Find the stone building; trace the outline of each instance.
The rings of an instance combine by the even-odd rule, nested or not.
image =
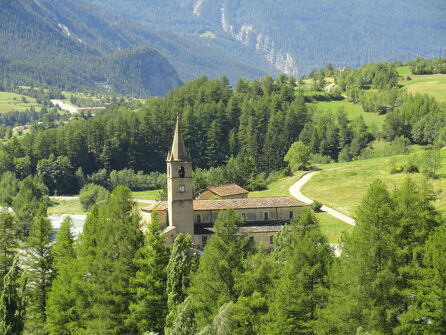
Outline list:
[[[169,241],[173,240],[177,233],[190,233],[196,245],[200,247],[204,246],[209,238],[214,232],[213,225],[220,211],[232,208],[245,219],[245,224],[241,227],[241,231],[249,233],[256,243],[261,243],[268,248],[273,247],[273,236],[287,223],[294,217],[299,215],[303,206],[308,205],[290,197],[275,197],[247,198],[248,191],[235,184],[209,188],[194,199],[193,195],[192,174],[192,163],[191,158],[186,149],[182,134],[179,119],[177,122],[172,147],[167,157],[167,189],[168,197],[167,201],[160,201],[149,207],[142,209],[143,217],[149,218],[152,212],[156,211],[161,221],[165,223],[166,227],[164,231]]]

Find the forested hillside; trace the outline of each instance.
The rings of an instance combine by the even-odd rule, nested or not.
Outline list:
[[[192,41],[208,31],[209,43],[235,48],[226,42],[229,38],[258,52],[273,65],[281,71],[293,75],[306,73],[324,66],[327,62],[340,66],[357,66],[375,61],[392,60],[406,60],[419,56],[426,56],[430,57],[444,55],[443,49],[446,44],[446,3],[438,0],[395,1],[389,0],[374,2],[362,0],[335,1],[315,0],[298,1],[290,0],[281,1],[235,0],[218,1],[214,0],[170,0],[162,2],[151,0],[92,0],[122,17],[131,18],[173,32],[178,32]]]

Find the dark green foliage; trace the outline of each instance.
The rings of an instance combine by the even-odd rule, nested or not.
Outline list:
[[[26,303],[27,298],[25,293],[26,279],[21,273],[18,257],[17,256],[3,281],[3,289],[0,298],[0,333],[4,335],[19,335],[23,333],[24,326]]]
[[[0,214],[0,282],[0,288],[2,288],[3,279],[9,271],[16,253],[16,249],[18,246],[18,240],[14,219],[12,215],[6,214]]]
[[[198,329],[201,329],[211,322],[218,312],[220,306],[228,302],[237,298],[237,291],[235,286],[237,275],[243,271],[243,261],[249,254],[253,252],[253,247],[247,235],[243,234],[238,234],[239,227],[243,222],[242,218],[232,210],[227,210],[220,213],[215,224],[216,233],[210,239],[203,252],[198,269],[193,277],[190,289],[190,293],[192,297]]]
[[[56,276],[60,269],[68,263],[75,257],[74,250],[74,239],[73,235],[71,231],[72,227],[72,222],[70,217],[68,215],[62,222],[56,237],[56,240],[53,246],[52,253],[53,251],[53,268]]]
[[[68,195],[76,193],[78,186],[76,182],[72,165],[68,157],[60,156],[56,158],[52,155],[47,159],[43,159],[38,162],[36,169],[37,174],[48,188],[50,195],[64,194]]]
[[[446,256],[446,235],[445,226],[442,226],[439,230],[430,237],[426,245],[426,255],[423,262],[425,267],[422,270],[421,277],[414,282],[414,291],[411,291],[410,302],[410,306],[402,318],[402,324],[397,331],[398,334],[444,334],[446,327],[446,316],[445,312],[446,308],[446,266],[445,262]]]
[[[168,250],[166,246],[166,239],[162,233],[161,223],[155,214],[147,228],[144,246],[138,252],[135,258],[136,273],[131,280],[131,290],[133,297],[129,307],[130,313],[127,322],[141,334],[151,331],[162,334],[164,329],[165,319],[167,312],[167,297],[166,286],[167,278],[166,267],[169,261]]]
[[[17,180],[12,172],[9,171],[0,176],[0,205],[8,207],[12,207],[14,197],[16,196],[19,190],[19,185]]]
[[[192,239],[190,235],[178,234],[172,246],[169,262],[166,269],[167,275],[166,291],[167,295],[167,300],[168,314],[166,318],[166,322],[165,333],[168,334],[172,331],[172,326],[174,321],[177,317],[178,306],[181,305],[187,296],[187,291],[190,285],[191,276],[192,276],[198,264],[198,255],[193,244]]]
[[[318,224],[310,209],[305,207],[298,221],[294,221],[289,227],[288,231],[289,237],[293,242],[282,250],[285,266],[281,268],[279,278],[275,285],[275,289],[272,295],[273,301],[270,308],[269,321],[266,325],[266,334],[314,334],[313,326],[319,310],[325,306],[327,298],[329,283],[328,275],[332,262],[332,251],[325,237],[319,230]]]
[[[27,267],[29,299],[29,305],[27,311],[27,317],[26,328],[30,333],[37,334],[46,334],[46,306],[49,292],[53,278],[53,256],[51,243],[52,227],[50,222],[47,217],[47,209],[46,204],[41,202],[33,219],[32,227],[29,235],[27,239]]]
[[[409,65],[412,73],[420,75],[427,74],[435,74],[439,73],[446,74],[446,58],[426,59],[421,57],[417,57],[416,59],[409,62]]]
[[[107,203],[110,197],[110,193],[104,187],[94,184],[86,184],[80,191],[79,198],[83,208],[87,211],[90,207],[94,205],[101,206]]]

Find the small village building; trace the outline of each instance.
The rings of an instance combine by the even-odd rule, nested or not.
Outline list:
[[[229,184],[220,186],[207,188],[206,190],[198,194],[196,198],[201,200],[214,199],[230,199],[247,198],[249,191],[236,184]]]
[[[157,212],[158,217],[165,225],[164,233],[170,243],[178,233],[189,233],[198,247],[204,247],[211,235],[215,232],[214,224],[221,210],[232,209],[245,219],[245,223],[239,231],[248,233],[255,242],[269,248],[273,248],[273,236],[278,232],[293,218],[299,216],[302,209],[306,204],[288,196],[276,197],[248,198],[248,191],[235,184],[226,185],[208,188],[194,199],[192,192],[192,162],[189,154],[186,149],[181,130],[180,123],[178,118],[176,126],[172,148],[167,157],[167,189],[168,197],[167,201],[161,201],[142,209],[143,219],[150,219],[152,213]]]

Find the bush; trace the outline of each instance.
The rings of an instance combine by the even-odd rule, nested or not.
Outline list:
[[[314,201],[312,205],[312,208],[314,212],[320,212],[322,207],[323,206],[321,202],[315,201]]]
[[[391,169],[390,173],[393,174],[399,174],[403,172],[404,170],[404,168],[402,167],[395,167]]]
[[[109,200],[110,196],[110,192],[103,187],[95,184],[87,184],[81,189],[79,199],[80,197],[80,202],[85,211],[89,210],[91,206],[96,205],[100,206],[104,204]]]
[[[419,171],[419,169],[417,165],[412,164],[408,164],[407,166],[406,164],[405,171],[407,173],[418,173]]]

